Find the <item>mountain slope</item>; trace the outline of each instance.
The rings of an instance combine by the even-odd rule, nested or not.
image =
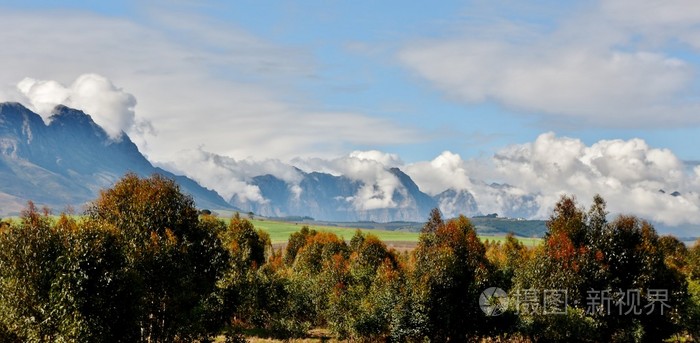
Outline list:
[[[469,217],[480,214],[475,197],[468,191],[463,189],[459,190],[452,189],[448,189],[434,196],[433,199],[437,202],[440,209],[444,216],[449,218],[451,217],[455,217],[461,214]]]
[[[428,195],[420,191],[410,177],[395,167],[389,170],[396,177],[397,186],[390,195],[383,193],[378,185],[367,185],[360,181],[346,177],[317,172],[306,173],[299,170],[302,177],[298,184],[289,183],[272,175],[263,175],[252,178],[248,183],[258,187],[265,202],[243,200],[234,195],[229,202],[234,206],[266,216],[309,216],[320,220],[341,221],[374,221],[379,222],[402,221],[424,221],[432,208],[438,204]],[[390,205],[383,207],[364,207],[358,200],[358,193],[368,189],[374,192],[372,197]]]
[[[47,126],[39,115],[16,103],[1,103],[0,108],[0,213],[16,212],[28,199],[60,209],[67,205],[80,205],[95,198],[100,190],[111,185],[128,171],[143,176],[158,173],[176,180],[184,191],[191,194],[199,207],[226,208],[231,207],[218,194],[202,187],[192,180],[152,166],[125,133],[118,141],[111,140],[103,129],[96,124],[90,116],[80,111],[61,106],[55,108]]]

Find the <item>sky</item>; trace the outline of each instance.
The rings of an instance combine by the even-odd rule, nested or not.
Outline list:
[[[152,162],[189,175],[225,196],[242,192],[254,199],[260,195],[244,181],[259,172],[271,172],[291,181],[299,180],[289,166],[354,175],[369,182],[383,179],[380,172],[359,172],[369,164],[402,167],[430,195],[449,188],[471,189],[488,210],[500,210],[498,200],[478,190],[480,182],[503,182],[516,186],[516,193],[537,193],[541,210],[535,215],[543,217],[562,191],[588,200],[597,191],[624,209],[673,225],[700,224],[700,149],[700,106],[698,68],[700,64],[700,2],[693,0],[525,1],[444,1],[428,3],[399,1],[315,1],[293,2],[253,1],[26,1],[0,1],[0,101],[19,101],[47,117],[54,105],[60,103],[87,111],[115,140],[125,131]],[[657,190],[681,190],[682,197],[663,197]]]

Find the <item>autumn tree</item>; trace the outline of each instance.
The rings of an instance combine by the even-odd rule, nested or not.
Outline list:
[[[611,223],[607,222],[605,204],[601,197],[596,196],[588,213],[577,206],[575,199],[564,195],[556,205],[552,215],[547,223],[548,231],[542,246],[525,266],[516,272],[515,285],[520,290],[532,289],[538,292],[539,301],[544,303],[542,291],[547,290],[565,290],[567,298],[566,312],[558,316],[544,313],[548,308],[521,314],[523,322],[533,336],[541,340],[569,340],[574,338],[586,341],[614,341],[623,342],[638,338],[647,341],[660,341],[679,329],[679,320],[687,297],[682,277],[677,270],[668,266],[656,232],[649,223],[630,216],[620,216]],[[668,306],[662,314],[656,303],[656,312],[647,315],[631,314],[629,309],[620,310],[620,304],[636,305],[634,311],[649,309],[657,294],[655,290],[664,291],[664,304]]]
[[[517,239],[512,233],[507,233],[503,242],[496,240],[490,241],[487,239],[484,243],[486,250],[486,256],[495,269],[493,277],[495,284],[507,291],[512,287],[512,281],[517,270],[523,267],[529,256],[529,252],[522,242]]]
[[[336,288],[329,298],[329,314],[328,318],[329,326],[342,337],[348,337],[358,340],[374,341],[386,339],[390,334],[392,313],[397,303],[395,289],[397,278],[401,273],[397,255],[374,235],[370,233],[364,234],[358,229],[350,241],[350,255],[344,266],[347,273],[344,279],[345,284],[340,288]]]
[[[316,230],[311,230],[307,225],[303,225],[300,231],[292,233],[289,238],[285,249],[284,258],[285,263],[289,266],[293,265],[296,258],[298,252],[306,243],[307,238],[316,234]]]
[[[491,285],[487,283],[490,276],[490,266],[485,256],[485,247],[480,241],[471,222],[464,216],[444,222],[438,219],[435,210],[420,237],[419,243],[414,252],[415,266],[410,276],[408,286],[411,291],[411,303],[404,307],[405,315],[413,317],[398,320],[408,327],[400,330],[406,333],[405,339],[421,339],[427,337],[441,341],[463,341],[484,331],[486,319],[478,305],[479,293]]]
[[[141,300],[140,306],[143,310],[139,318],[142,340],[156,342],[190,339],[207,336],[213,328],[205,327],[203,312],[206,307],[206,300],[215,288],[215,284],[226,265],[226,254],[217,235],[200,222],[198,212],[191,197],[182,193],[175,182],[157,174],[147,178],[141,178],[134,174],[128,174],[111,188],[101,192],[100,197],[90,205],[87,211],[88,220],[97,225],[112,225],[126,241],[127,261],[137,274],[138,280],[134,295]]]

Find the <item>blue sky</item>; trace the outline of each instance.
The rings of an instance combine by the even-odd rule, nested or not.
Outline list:
[[[401,166],[431,195],[447,188],[465,188],[485,200],[492,194],[476,182],[508,182],[516,194],[536,194],[543,216],[562,192],[589,198],[597,191],[621,205],[668,224],[700,224],[700,169],[690,162],[699,161],[700,107],[698,70],[700,66],[700,1],[690,0],[524,1],[443,1],[431,3],[396,1],[322,1],[286,2],[260,1],[180,1],[145,2],[79,1],[0,1],[0,40],[4,47],[0,57],[0,100],[19,101],[47,117],[55,104],[61,103],[85,110],[115,138],[124,130],[151,161],[192,177],[226,196],[250,190],[245,181],[260,172],[286,176],[290,165],[329,172],[376,176],[382,173],[359,172],[370,160],[384,166]],[[682,198],[659,195],[658,189],[683,190]],[[500,211],[488,205],[484,212]]]
[[[252,72],[245,67],[211,63],[205,66],[219,79],[278,91],[274,99],[311,111],[349,112],[384,120],[386,124],[409,129],[416,137],[411,141],[352,141],[339,144],[337,149],[321,153],[341,154],[354,150],[376,149],[399,154],[406,163],[430,159],[445,150],[456,152],[467,158],[488,155],[506,145],[533,141],[542,132],[554,131],[559,135],[579,138],[588,144],[604,139],[642,138],[653,147],[668,148],[685,160],[700,160],[700,153],[695,149],[698,133],[698,120],[683,120],[679,123],[666,126],[663,120],[645,125],[648,116],[635,117],[633,108],[623,115],[623,119],[609,125],[599,119],[589,123],[584,112],[573,117],[557,114],[561,107],[522,106],[496,94],[487,94],[481,99],[464,99],[439,86],[441,76],[418,71],[420,67],[402,60],[400,55],[422,43],[425,50],[440,44],[458,44],[470,34],[495,31],[493,41],[525,40],[514,44],[516,55],[520,46],[539,45],[551,32],[562,31],[567,22],[601,15],[598,2],[570,2],[536,1],[532,2],[448,1],[426,4],[397,1],[376,2],[364,1],[306,1],[300,4],[268,1],[191,1],[154,3],[73,1],[59,2],[26,1],[21,3],[0,3],[3,8],[17,11],[14,17],[71,13],[77,21],[82,16],[121,20],[149,28],[180,44],[182,48],[220,50],[231,49],[223,43],[211,42],[200,44],[198,34],[206,34],[207,30],[234,30],[272,47],[298,55],[290,64],[302,63],[307,70],[279,76],[271,72]],[[669,102],[690,101],[696,106],[698,51],[691,43],[682,42],[673,34],[691,32],[694,25],[685,25],[663,37],[645,37],[645,31],[620,33],[628,36],[608,44],[601,54],[617,51],[652,53],[680,60],[687,64],[687,73],[692,73],[691,80],[680,81],[682,88],[660,89],[673,97]],[[113,71],[87,66],[85,71],[106,76],[140,101],[149,96],[118,82],[122,76]],[[29,64],[23,76],[71,83],[71,77],[52,77],[51,72],[35,76]],[[180,37],[187,28],[173,27],[179,21],[197,26],[202,32],[193,32],[191,37]],[[576,49],[597,49],[597,43],[582,42]],[[160,123],[139,112],[138,104],[135,115],[149,118],[157,130]],[[158,158],[167,159],[165,151],[153,151]],[[576,82],[564,84],[576,93]],[[285,63],[284,56],[276,56],[276,63]],[[451,60],[458,74],[459,61]],[[527,38],[528,33],[546,37]],[[216,147],[217,153],[226,153],[225,149]],[[207,22],[215,22],[217,26],[207,27]],[[573,34],[569,39],[582,39]],[[438,55],[433,63],[441,63]],[[272,154],[266,157],[285,158]],[[57,63],[55,69],[65,67]],[[157,141],[158,136],[147,139]]]

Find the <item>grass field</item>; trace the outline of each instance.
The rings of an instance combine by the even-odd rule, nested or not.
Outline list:
[[[311,223],[298,223],[282,221],[278,221],[256,218],[251,221],[257,229],[261,229],[267,232],[270,236],[271,240],[274,245],[280,245],[286,243],[291,234],[300,230],[305,225],[314,230],[333,233],[346,240],[350,240],[358,228],[353,228],[334,226],[315,225]],[[419,233],[415,232],[382,230],[376,229],[361,229],[362,232],[373,234],[386,243],[391,246],[402,248],[412,248],[418,241]],[[516,237],[528,247],[534,247],[542,240],[539,238]],[[500,235],[480,235],[481,240],[499,241],[503,242],[506,236]],[[19,217],[6,217],[5,220],[15,221],[19,221]],[[228,224],[230,216],[220,216]],[[78,220],[81,216],[73,216]]]
[[[333,233],[346,240],[350,240],[357,229],[332,226],[327,226],[311,225],[300,223],[287,222],[253,219],[252,222],[256,228],[264,230],[269,233],[273,244],[281,244],[286,243],[291,234],[300,230],[303,225],[308,225],[312,229],[319,231],[329,232]],[[364,229],[362,231],[366,233],[371,233],[375,235],[384,242],[395,244],[400,243],[418,243],[419,233],[413,232]],[[542,240],[538,238],[528,238],[518,237],[518,239],[526,245],[531,247],[537,245]],[[492,241],[504,241],[506,236],[496,236],[484,235],[479,237],[483,240],[488,239]]]

